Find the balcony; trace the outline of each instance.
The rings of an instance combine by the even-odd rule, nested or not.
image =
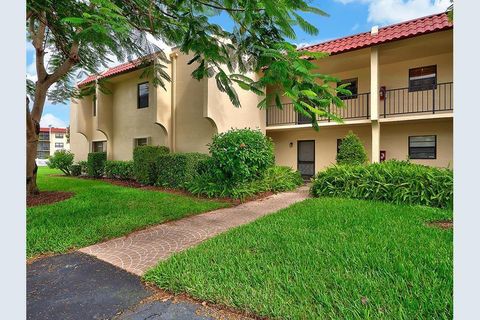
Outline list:
[[[361,93],[344,100],[344,105],[346,106],[340,108],[332,105],[330,108],[330,112],[334,113],[345,119],[369,119],[370,115],[370,93]],[[267,108],[267,126],[283,125],[306,124],[311,123],[311,119],[294,111],[294,107],[292,103],[287,103],[282,105],[282,110],[274,106]],[[316,116],[318,121],[332,121],[325,117]]]
[[[413,91],[408,88],[390,89],[385,91],[385,98],[379,102],[379,115],[383,118],[410,115],[435,114],[453,112],[453,82],[437,84],[434,88],[427,90],[421,90]],[[344,107],[331,106],[329,111],[348,121],[355,120],[370,119],[371,104],[370,97],[370,93],[360,93],[343,100]],[[292,103],[287,103],[282,105],[282,110],[274,106],[267,108],[267,118],[266,116],[267,127],[272,126],[303,125],[307,125],[312,122],[309,118],[296,112]],[[331,122],[330,118],[316,116],[319,122]]]
[[[452,112],[453,110],[453,82],[449,82],[447,83],[440,83],[431,89],[414,91],[408,88],[403,88],[386,90],[385,99],[380,102],[379,110],[380,116],[384,118],[388,117],[397,116],[419,114],[432,114]]]

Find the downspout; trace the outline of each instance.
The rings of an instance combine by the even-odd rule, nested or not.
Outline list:
[[[176,73],[177,60],[178,54],[176,53],[171,54],[172,61],[172,65],[171,88],[171,114],[170,137],[170,148],[171,152],[176,152],[176,129],[175,125],[176,121],[176,82],[177,84]]]

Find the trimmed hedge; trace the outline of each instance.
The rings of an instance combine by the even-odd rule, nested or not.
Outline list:
[[[82,173],[82,168],[80,164],[72,164],[70,167],[70,172],[72,176],[80,176]]]
[[[134,175],[133,170],[133,161],[123,161],[107,160],[105,163],[105,175],[109,178],[125,180],[128,180],[133,179]]]
[[[339,151],[336,157],[337,164],[342,165],[356,165],[367,164],[368,158],[366,151],[362,142],[351,130],[343,139],[339,147]]]
[[[448,169],[430,167],[411,163],[407,161],[390,160],[381,163],[353,166],[333,166],[324,171],[317,174],[310,191],[314,197],[326,196],[385,201],[397,204],[418,205],[424,205],[433,207],[448,208],[453,208],[453,171]]]
[[[139,146],[134,149],[133,156],[133,172],[136,180],[143,184],[150,185],[154,185],[157,181],[158,175],[157,160],[159,156],[164,155],[169,153],[168,147],[162,146]]]
[[[204,169],[203,163],[209,160],[209,155],[198,153],[175,153],[173,154],[167,154],[159,155],[156,160],[156,168],[158,175],[155,185],[171,188],[185,188],[188,183],[189,183],[197,176],[199,171]]]
[[[107,158],[106,152],[93,152],[88,154],[87,166],[88,176],[98,178],[103,176],[104,172],[105,163]]]

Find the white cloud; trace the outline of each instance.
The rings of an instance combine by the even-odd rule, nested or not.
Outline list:
[[[450,4],[450,0],[334,0],[343,4],[348,4],[354,2],[368,4],[368,22],[384,25],[394,23],[400,22],[445,11]]]
[[[45,114],[41,117],[40,124],[41,127],[47,127],[50,125],[53,127],[59,128],[63,128],[67,126],[67,124],[62,120],[50,113],[46,113],[48,114]]]

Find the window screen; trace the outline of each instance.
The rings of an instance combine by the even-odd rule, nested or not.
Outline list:
[[[148,145],[148,139],[146,138],[138,138],[136,139],[135,140],[135,146],[144,146]]]
[[[436,159],[436,148],[437,140],[435,135],[431,135],[427,136],[409,136],[409,159]]]
[[[92,143],[92,151],[95,152],[106,152],[106,141],[96,141]]]
[[[149,97],[149,85],[147,81],[146,83],[144,83],[138,84],[138,108],[144,108],[148,107]]]
[[[358,90],[358,79],[356,78],[354,79],[348,79],[338,82],[337,86],[339,86],[343,84],[349,83],[349,85],[344,88],[348,90],[353,94],[351,95],[345,95],[338,93],[338,95],[337,96],[343,100],[350,99],[355,99],[357,98]]]
[[[414,68],[409,70],[409,92],[416,91],[431,90],[436,88],[437,78],[436,65],[429,66],[416,68]]]

